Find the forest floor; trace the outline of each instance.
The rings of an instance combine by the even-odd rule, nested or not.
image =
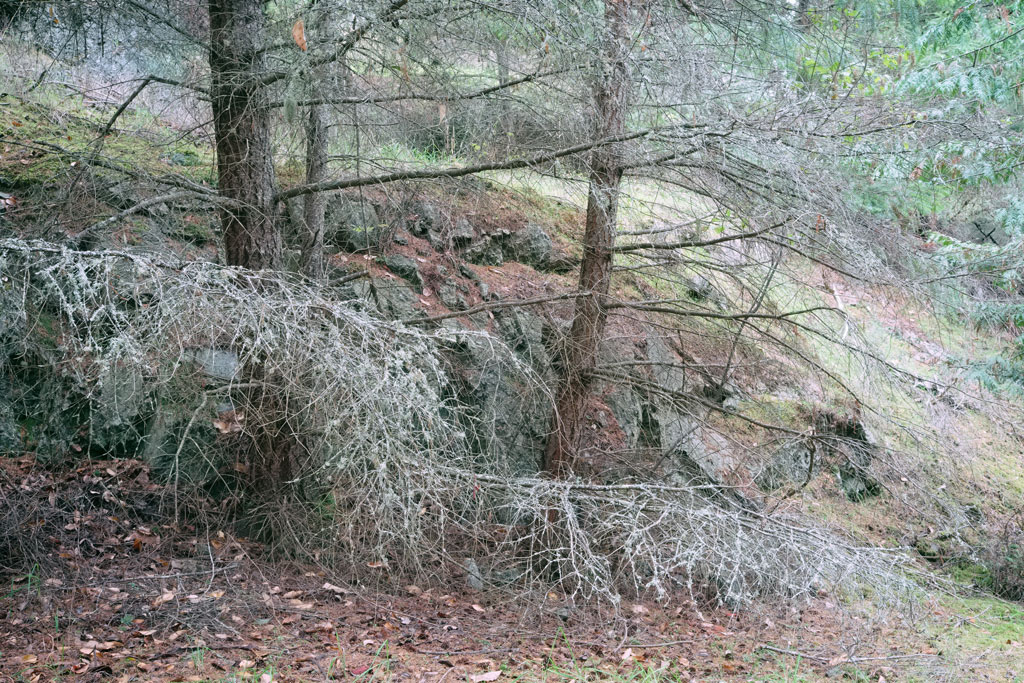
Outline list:
[[[368,579],[352,586],[320,567],[259,560],[267,554],[260,545],[219,530],[162,519],[156,511],[170,509],[171,488],[151,482],[145,465],[127,460],[81,463],[74,468],[48,469],[26,457],[0,460],[0,506],[4,507],[0,547],[6,574],[0,596],[0,679],[15,681],[260,681],[385,680],[425,682],[517,680],[613,681],[1020,680],[1014,663],[1024,660],[1020,631],[1023,613],[991,603],[933,601],[879,619],[822,598],[809,605],[734,613],[719,608],[701,609],[688,597],[659,602],[623,603],[617,609],[572,607],[558,594],[511,597],[508,593],[471,590],[457,574],[451,585],[392,585],[384,568],[369,567]]]

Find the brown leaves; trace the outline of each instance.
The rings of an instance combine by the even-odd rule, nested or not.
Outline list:
[[[301,18],[296,21],[292,28],[292,37],[297,46],[303,51],[307,51],[307,45],[304,28],[304,23]]]
[[[158,607],[168,602],[173,601],[176,597],[174,593],[169,591],[163,593],[150,604],[154,607]]]
[[[218,418],[212,421],[213,426],[222,434],[230,434],[239,433],[243,430],[245,418],[244,411],[228,410],[218,414]]]
[[[98,652],[106,652],[123,646],[122,641],[108,641],[100,642],[93,640],[91,640],[83,644],[79,651],[82,655],[92,655]]]

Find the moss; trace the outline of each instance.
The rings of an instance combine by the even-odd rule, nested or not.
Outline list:
[[[1017,651],[1024,640],[1024,606],[995,598],[981,597],[959,598],[950,597],[944,599],[944,605],[955,614],[953,629],[946,624],[932,626],[932,635],[942,648],[963,651],[983,651],[990,650],[998,652]]]
[[[38,185],[53,185],[73,179],[79,172],[80,159],[94,154],[98,149],[103,158],[132,171],[157,175],[177,174],[198,182],[212,182],[212,150],[181,137],[144,110],[131,110],[123,113],[116,123],[115,130],[107,135],[101,147],[97,147],[97,137],[104,129],[113,112],[88,107],[80,98],[66,97],[55,99],[52,93],[43,92],[32,100],[9,96],[0,121],[0,133],[8,142],[8,149],[0,158],[0,173],[7,184],[17,189]],[[100,177],[118,177],[114,171],[95,167],[92,172]]]

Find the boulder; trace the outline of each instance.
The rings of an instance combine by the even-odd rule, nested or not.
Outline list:
[[[486,237],[476,242],[466,249],[462,256],[469,262],[477,265],[494,266],[499,266],[503,264],[505,259],[505,255],[501,246],[498,241],[490,237]]]
[[[803,440],[791,440],[785,442],[771,455],[762,471],[755,476],[755,482],[762,490],[771,491],[788,484],[802,485],[807,479],[813,459],[812,447]]]
[[[507,251],[514,260],[530,266],[538,270],[547,270],[555,255],[555,250],[551,237],[539,225],[531,223],[507,238]]]
[[[438,295],[443,304],[452,311],[460,311],[468,308],[465,298],[453,284],[447,283],[440,286],[438,291]]]
[[[455,248],[462,248],[467,246],[475,239],[475,231],[473,227],[466,218],[460,217],[456,222],[452,234],[452,243]]]
[[[437,206],[432,203],[425,201],[417,201],[412,203],[405,217],[405,224],[410,233],[417,237],[426,237],[428,232],[435,227],[439,228],[441,225],[441,213]]]
[[[369,202],[351,198],[343,194],[337,194],[330,197],[325,207],[325,243],[336,245],[348,251],[367,251],[378,247],[387,228],[382,222],[375,207]]]
[[[423,286],[423,282],[419,267],[416,261],[408,257],[401,254],[393,253],[382,258],[381,261],[391,272],[412,284],[418,293],[422,293]]]

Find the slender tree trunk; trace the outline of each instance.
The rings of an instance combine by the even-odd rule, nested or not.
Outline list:
[[[301,263],[302,271],[313,280],[321,280],[325,277],[324,246],[326,193],[315,192],[304,196],[304,223],[306,231],[302,244]],[[326,177],[328,146],[327,110],[325,105],[310,105],[306,129],[306,184],[322,182]],[[306,38],[310,47],[314,47],[326,29],[328,18],[328,11],[319,7],[319,3],[314,0],[309,8],[314,15],[306,27]],[[315,72],[306,75],[308,81],[307,86],[311,99],[317,96],[318,83],[322,85],[321,75]]]
[[[278,268],[281,262],[282,238],[274,219],[275,183],[267,90],[258,82],[265,69],[262,53],[264,28],[263,0],[209,0],[210,28],[211,101],[215,132],[219,193],[237,203],[220,209],[227,264],[257,269]]]
[[[572,323],[566,343],[562,382],[557,394],[554,414],[545,452],[544,469],[558,478],[573,471],[589,390],[589,377],[595,365],[606,322],[605,301],[610,285],[618,203],[622,173],[620,146],[612,145],[594,150],[592,154],[583,254],[578,290],[591,294],[577,299]],[[628,0],[605,0],[605,36],[603,75],[595,85],[594,97],[596,105],[595,139],[619,136],[625,132],[625,115],[629,97],[629,76],[626,60],[629,48],[629,37],[627,29]]]
[[[312,279],[319,280],[324,277],[324,245],[326,193],[314,192],[304,196],[304,221],[306,233],[302,246],[301,262],[303,272]],[[314,105],[309,107],[309,115],[306,131],[306,184],[318,183],[326,178],[327,154],[328,143],[326,114],[324,105]]]

